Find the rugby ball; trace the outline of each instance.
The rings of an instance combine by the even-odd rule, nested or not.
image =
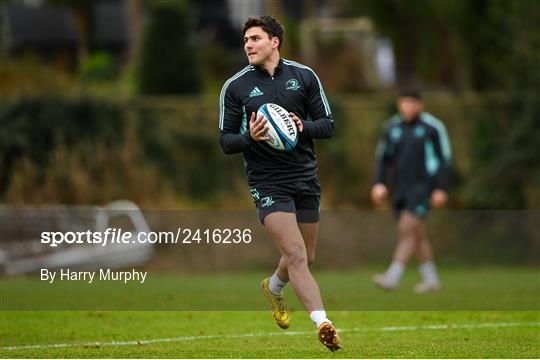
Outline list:
[[[257,118],[262,115],[267,121],[268,132],[267,133],[269,138],[266,143],[277,150],[288,151],[292,150],[296,146],[298,139],[298,130],[295,123],[291,118],[288,111],[276,104],[272,103],[266,103],[259,107],[257,114]]]

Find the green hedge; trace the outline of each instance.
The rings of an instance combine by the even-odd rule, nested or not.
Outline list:
[[[56,98],[44,96],[36,98],[22,98],[11,104],[0,104],[0,158],[2,169],[0,183],[0,193],[4,201],[10,201],[5,196],[11,191],[18,192],[14,195],[17,200],[37,201],[44,200],[42,191],[47,186],[55,188],[54,193],[61,195],[59,200],[71,201],[79,197],[69,194],[71,185],[67,182],[69,177],[76,176],[75,171],[84,171],[99,176],[99,169],[90,165],[96,165],[94,159],[100,151],[112,155],[123,146],[125,135],[125,123],[122,109],[116,105],[96,99],[85,98],[77,99]],[[51,185],[50,180],[54,174],[56,182]],[[50,202],[55,199],[45,199]],[[77,158],[77,165],[73,160]]]
[[[64,98],[44,96],[20,99],[14,102],[0,102],[0,159],[1,163],[0,202],[26,202],[101,203],[121,197],[156,206],[249,207],[251,203],[243,170],[242,155],[225,156],[219,147],[217,126],[218,110],[214,99],[193,98],[137,98],[123,102],[88,97]],[[539,102],[532,98],[516,98],[486,95],[453,96],[448,94],[427,94],[427,110],[444,120],[451,138],[454,152],[454,185],[451,195],[451,208],[517,209],[540,207],[540,146]],[[370,208],[369,189],[371,184],[375,146],[383,124],[393,112],[393,98],[385,95],[368,97],[331,97],[337,132],[332,140],[316,141],[320,177],[324,189],[323,208]]]

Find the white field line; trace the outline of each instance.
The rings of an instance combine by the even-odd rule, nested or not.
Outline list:
[[[214,335],[186,336],[140,340],[116,341],[103,342],[73,343],[41,344],[0,347],[0,350],[46,349],[75,347],[92,348],[96,348],[108,346],[121,346],[144,345],[158,343],[166,343],[190,341],[218,339],[232,339],[257,337],[280,336],[286,335],[291,336],[313,334],[315,331],[284,331],[282,332],[258,333],[248,333],[232,335]],[[419,325],[417,326],[392,326],[337,329],[340,332],[385,332],[416,331],[445,330],[462,329],[498,328],[511,327],[533,327],[540,326],[540,322],[506,322],[502,323],[452,324]]]

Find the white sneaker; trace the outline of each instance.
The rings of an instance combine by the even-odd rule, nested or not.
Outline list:
[[[420,294],[424,293],[440,291],[441,287],[440,283],[437,282],[431,283],[426,282],[422,282],[418,284],[413,288],[414,293]]]
[[[396,289],[397,287],[397,283],[396,281],[392,281],[382,274],[377,274],[373,275],[372,280],[376,285],[385,290],[392,291]]]

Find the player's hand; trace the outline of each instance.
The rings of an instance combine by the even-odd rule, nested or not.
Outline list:
[[[372,187],[371,192],[371,198],[373,202],[377,205],[383,205],[387,197],[388,193],[387,187],[383,184],[381,183],[377,183]]]
[[[432,192],[431,197],[431,203],[432,207],[436,209],[442,207],[447,203],[448,199],[448,195],[446,191],[438,189],[436,189]]]
[[[250,123],[250,136],[256,141],[265,141],[269,139],[267,132],[268,130],[267,125],[266,127],[267,120],[261,115],[255,119],[255,114],[256,113],[252,112]]]
[[[303,123],[299,117],[295,114],[292,112],[289,113],[291,119],[295,122],[297,128],[299,133],[301,133],[303,130]]]

